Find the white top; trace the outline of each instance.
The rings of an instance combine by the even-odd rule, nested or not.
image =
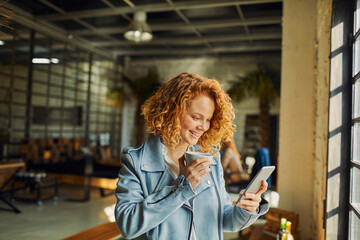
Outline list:
[[[167,156],[167,152],[168,150],[165,145],[161,143],[162,148],[162,152],[164,159],[165,162],[171,173],[175,180],[176,178],[177,180],[180,171],[178,166]],[[193,222],[192,224],[192,228],[191,233],[190,240],[197,240],[195,233],[195,230]],[[195,151],[195,147],[191,146],[187,149],[190,151]]]

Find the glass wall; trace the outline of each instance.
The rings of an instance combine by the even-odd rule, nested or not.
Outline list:
[[[26,133],[27,106],[28,98],[28,76],[29,70],[30,48],[29,38],[30,36],[30,30],[24,28],[19,25],[13,25],[16,30],[6,33],[4,29],[1,35],[2,44],[0,47],[0,158],[2,159],[10,155],[14,155],[19,152],[20,140],[24,138]]]
[[[121,109],[108,105],[106,99],[106,95],[110,87],[121,85],[120,80],[121,65],[114,61],[77,48],[68,43],[63,43],[43,34],[26,29],[19,25],[15,25],[13,30],[6,30],[0,37],[3,43],[0,47],[0,158],[3,159],[20,156],[20,142],[26,138],[85,138],[86,145],[99,144],[101,136],[109,138],[106,145],[111,145],[112,155],[119,155],[120,150],[121,122]]]

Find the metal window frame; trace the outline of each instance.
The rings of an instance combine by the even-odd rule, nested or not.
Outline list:
[[[343,54],[342,63],[343,68],[342,77],[343,82],[342,87],[329,92],[329,113],[330,111],[330,99],[332,97],[340,92],[342,93],[342,126],[328,133],[328,140],[337,133],[341,133],[341,161],[339,169],[335,172],[327,173],[326,196],[328,196],[329,188],[328,179],[335,174],[340,174],[339,208],[336,214],[338,214],[338,233],[337,238],[338,240],[349,239],[349,212],[352,207],[350,203],[350,191],[351,145],[352,107],[352,85],[353,81],[352,77],[353,49],[352,42],[353,30],[353,25],[354,17],[352,13],[354,12],[354,0],[333,0],[332,17],[332,28],[338,24],[343,22],[343,46],[339,49],[332,53],[330,57],[333,57],[341,52]],[[325,238],[327,233],[326,220],[335,214],[335,212],[328,212],[327,208],[326,199],[324,201],[324,218]],[[331,120],[329,114],[329,122]]]
[[[353,145],[354,137],[352,133],[351,135],[350,163],[350,167],[349,171],[350,173],[353,169],[354,168],[358,168],[356,169],[360,170],[360,166],[359,162],[354,161],[352,153],[353,153],[353,151],[354,143]],[[349,215],[350,211],[355,213],[355,214],[359,220],[360,218],[360,209],[352,203],[350,194],[351,194],[352,189],[349,189]],[[354,46],[356,42],[356,40],[360,40],[360,29],[358,29],[356,33],[352,32],[352,40],[351,44],[352,46],[353,56],[355,56],[354,50],[355,50]],[[351,106],[351,128],[353,128],[356,123],[360,123],[360,117],[354,117],[354,108],[355,107]],[[351,85],[352,89],[354,89],[353,87],[358,81],[360,84],[360,71],[352,77],[351,81]],[[349,217],[349,239],[352,239],[351,232],[351,228],[353,227],[351,221],[350,216]],[[354,0],[354,7],[353,12],[355,13],[356,10],[357,0]],[[350,188],[353,183],[350,175],[349,182],[350,186]],[[354,104],[353,98],[356,96],[352,93],[352,103]],[[354,58],[352,58],[352,64],[352,68],[354,63]],[[357,20],[360,21],[360,19]]]

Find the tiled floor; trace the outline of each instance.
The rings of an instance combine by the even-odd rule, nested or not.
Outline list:
[[[35,203],[18,201],[14,204],[23,212],[18,215],[12,212],[0,210],[0,239],[9,240],[53,240],[62,239],[88,228],[110,221],[111,216],[113,212],[113,206],[116,198],[112,195],[105,197],[100,197],[99,189],[92,189],[91,196],[91,200],[87,202],[77,202],[67,201],[68,198],[82,198],[79,194],[80,187],[65,185],[59,186],[59,198],[56,203],[51,199],[43,202],[43,206],[39,207]],[[237,233],[224,233],[225,240],[232,240],[237,239]],[[0,208],[6,207],[4,203],[0,202]]]
[[[93,189],[91,193],[91,200],[87,202],[79,202],[67,201],[68,198],[82,198],[79,194],[80,187],[60,185],[59,190],[59,198],[56,203],[51,199],[43,201],[43,206],[39,207],[35,203],[18,201],[15,204],[23,213],[16,214],[12,212],[4,211],[0,211],[0,239],[9,240],[25,239],[29,240],[33,239],[40,240],[61,239],[96,225],[109,221],[106,211],[113,213],[112,206],[115,202],[114,194],[101,199],[98,189]],[[1,202],[0,207],[5,207],[5,204]]]

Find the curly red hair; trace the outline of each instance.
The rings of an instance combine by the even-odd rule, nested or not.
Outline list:
[[[213,99],[215,104],[215,110],[210,123],[210,127],[199,139],[197,144],[201,146],[203,152],[214,152],[216,146],[218,152],[222,141],[229,141],[232,139],[235,125],[234,120],[235,116],[230,98],[225,92],[217,80],[203,77],[196,74],[182,73],[177,76],[166,83],[151,97],[142,105],[142,115],[144,116],[148,132],[160,136],[163,142],[175,148],[181,141],[180,133],[181,125],[180,123],[189,105],[189,101],[200,95],[206,95]]]

